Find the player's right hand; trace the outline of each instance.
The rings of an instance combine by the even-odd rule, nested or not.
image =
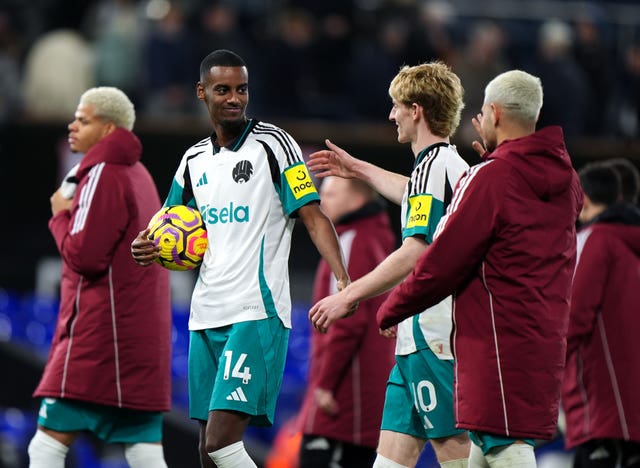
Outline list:
[[[139,233],[133,241],[131,245],[131,253],[134,260],[141,266],[147,266],[152,264],[160,255],[160,247],[155,245],[153,241],[148,238],[149,232],[150,232],[148,228]]]
[[[352,178],[357,177],[353,171],[353,166],[358,160],[337,145],[333,144],[330,140],[326,139],[325,144],[329,149],[315,152],[309,155],[309,160],[307,164],[309,170],[313,172],[316,177],[321,178],[332,176],[336,176],[344,178]]]
[[[480,112],[476,117],[472,118],[472,124],[481,139],[481,142],[476,140],[472,141],[472,147],[481,158],[482,158],[487,151],[486,146],[485,140],[483,132],[481,125],[481,121],[483,116]]]

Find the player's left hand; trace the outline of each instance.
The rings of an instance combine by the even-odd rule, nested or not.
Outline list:
[[[159,257],[161,248],[155,245],[153,241],[148,238],[149,230],[147,227],[145,230],[141,231],[131,244],[131,253],[134,260],[141,266],[149,266]]]
[[[315,400],[318,407],[323,411],[331,415],[335,414],[339,411],[339,407],[337,402],[334,397],[331,391],[319,388],[317,388],[314,393]]]
[[[61,190],[59,188],[50,198],[51,209],[53,216],[57,215],[60,211],[67,210],[71,208],[74,199],[68,199],[63,195]]]
[[[350,304],[347,299],[346,288],[338,293],[325,297],[314,305],[309,312],[309,318],[315,328],[322,333],[326,333],[330,325],[338,319],[352,315],[355,311],[358,304]]]
[[[379,329],[379,333],[384,337],[389,339],[393,339],[397,337],[397,326],[394,326],[387,329]]]

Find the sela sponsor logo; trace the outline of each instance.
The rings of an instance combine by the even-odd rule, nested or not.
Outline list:
[[[243,160],[238,162],[232,171],[232,177],[235,182],[241,184],[248,182],[250,178],[253,173],[253,168],[251,163],[247,160]]]
[[[409,198],[409,204],[410,208],[406,228],[408,229],[416,227],[427,227],[432,203],[432,195],[417,195]]]
[[[206,224],[215,224],[219,223],[223,224],[232,223],[246,223],[250,221],[250,217],[249,206],[243,205],[235,205],[234,202],[230,202],[228,206],[222,208],[209,205],[204,205],[200,207],[200,212],[202,216],[203,220]]]
[[[286,169],[284,174],[288,184],[296,200],[300,199],[306,195],[316,193],[316,189],[313,183],[306,167],[302,162]]]

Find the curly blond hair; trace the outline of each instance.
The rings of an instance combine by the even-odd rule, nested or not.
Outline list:
[[[135,110],[132,103],[123,91],[114,87],[96,87],[85,91],[80,98],[80,105],[91,105],[96,116],[106,121],[111,122],[117,126],[128,130],[132,130],[135,122]]]
[[[423,107],[425,118],[430,129],[433,134],[440,137],[452,137],[460,122],[461,114],[464,104],[463,100],[464,92],[460,79],[447,65],[438,61],[413,66],[403,66],[392,81],[389,88],[389,94],[392,99],[405,105],[418,104]]]

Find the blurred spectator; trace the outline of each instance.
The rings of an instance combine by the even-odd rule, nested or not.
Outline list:
[[[25,110],[29,115],[48,118],[67,118],[75,112],[77,102],[84,91],[95,84],[93,68],[94,55],[89,44],[78,32],[71,30],[56,30],[40,37],[32,47],[27,54],[24,72],[23,90],[25,102]]]
[[[347,16],[336,13],[324,15],[318,22],[317,38],[314,45],[314,73],[317,79],[317,92],[312,103],[309,103],[314,112],[314,116],[326,118],[332,118],[347,119],[353,116],[349,105],[350,101],[350,94],[348,84],[348,74],[349,66],[352,60],[352,26]]]
[[[100,86],[112,86],[122,89],[131,99],[135,104],[139,99],[141,46],[145,33],[144,19],[140,13],[140,9],[134,0],[102,0],[94,5],[93,9],[89,11],[85,20],[84,28],[87,32],[88,37],[92,38],[95,55],[95,70],[96,84]]]
[[[455,21],[455,12],[450,2],[441,0],[432,0],[419,3],[413,17],[418,21],[413,25],[407,48],[407,57],[405,63],[420,63],[437,59],[451,64],[454,53],[454,41],[450,30]]]
[[[606,40],[601,31],[594,17],[586,12],[578,16],[575,26],[575,35],[574,52],[577,62],[585,74],[590,91],[586,116],[585,133],[591,136],[607,133],[611,130],[611,99],[614,88],[614,62]]]
[[[148,37],[143,49],[145,84],[146,82],[144,110],[145,115],[168,117],[184,116],[196,112],[194,101],[195,87],[198,77],[194,70],[198,69],[198,51],[195,38],[187,27],[182,9],[178,3],[169,3],[166,12],[159,12],[160,16],[151,26]]]
[[[460,78],[464,89],[464,97],[465,107],[462,114],[460,128],[460,137],[462,141],[469,142],[476,138],[477,133],[470,120],[477,115],[483,105],[484,97],[484,89],[487,83],[494,77],[503,72],[508,68],[503,52],[505,40],[503,31],[497,23],[491,22],[479,22],[474,25],[462,53],[455,61],[454,69]]]
[[[21,103],[19,51],[19,45],[18,34],[12,26],[13,19],[8,11],[0,10],[0,124],[4,123],[10,118],[19,110]]]
[[[405,62],[408,39],[408,26],[405,19],[398,17],[382,18],[374,39],[370,40],[364,39],[355,44],[350,73],[350,98],[357,117],[372,120],[386,121],[389,113],[390,100],[380,99],[372,99],[372,96],[387,96],[390,82]]]
[[[627,137],[638,137],[640,130],[640,42],[636,42],[626,46],[623,52],[623,61],[621,69],[616,104],[619,108],[619,129],[622,134]]]
[[[203,57],[209,54],[212,50],[221,49],[233,50],[245,59],[249,65],[253,63],[253,57],[255,52],[251,43],[251,35],[247,31],[241,30],[238,21],[238,15],[234,4],[224,3],[216,3],[212,4],[206,3],[198,14],[199,30],[198,39],[198,55]]]
[[[315,36],[315,21],[308,11],[298,8],[288,8],[280,13],[275,20],[275,28],[271,32],[271,38],[266,42],[261,66],[266,94],[262,97],[266,106],[264,111],[267,115],[276,116],[306,116],[313,115],[313,109],[305,105],[317,92],[317,78],[314,73],[313,52]]]
[[[544,100],[538,124],[538,129],[550,125],[561,125],[565,136],[572,137],[584,134],[587,121],[587,112],[591,96],[585,74],[570,53],[573,40],[571,28],[565,23],[558,20],[549,20],[542,24],[539,30],[537,55],[529,70],[541,79],[544,92]]]

